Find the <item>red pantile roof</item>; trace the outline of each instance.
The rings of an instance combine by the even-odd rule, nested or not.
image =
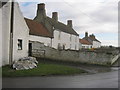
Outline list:
[[[34,35],[39,36],[48,37],[52,38],[53,37],[49,31],[40,23],[33,20],[32,20],[25,18],[26,23],[28,26],[30,30],[30,35]]]
[[[79,39],[79,41],[81,44],[92,45],[90,42],[84,39]]]

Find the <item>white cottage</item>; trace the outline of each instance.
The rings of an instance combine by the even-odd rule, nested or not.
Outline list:
[[[46,47],[47,46],[51,47],[51,46],[52,42],[51,44],[53,36],[51,34],[42,24],[35,21],[36,20],[30,20],[32,19],[25,18],[25,20],[29,28],[29,41],[34,42],[35,41],[43,43]]]
[[[79,36],[72,27],[72,20],[68,20],[67,23],[67,25],[64,24],[58,21],[58,14],[57,12],[53,12],[52,14],[52,18],[51,18],[47,16],[46,15],[45,4],[43,3],[39,4],[38,3],[38,8],[36,17],[34,19],[35,21],[40,23],[50,32],[53,37],[51,41],[51,47],[55,48],[56,49],[68,49],[75,50],[79,50]]]
[[[88,49],[92,48],[92,43],[91,43],[85,39],[79,39],[80,45],[80,50],[81,48]]]
[[[17,60],[23,57],[27,57],[31,45],[30,41],[37,41],[43,43],[44,43],[44,45],[52,47],[56,49],[64,49],[79,50],[79,36],[72,27],[72,21],[70,20],[68,20],[68,24],[66,25],[58,21],[58,17],[57,12],[54,12],[52,18],[46,16],[45,8],[45,4],[38,4],[37,16],[36,16],[34,20],[29,20],[31,19],[24,18],[20,10],[19,6],[17,2],[4,2],[0,8],[0,18],[1,22],[0,23],[0,32],[2,32],[0,36],[1,36],[0,50],[1,50],[0,53],[1,54],[0,59],[2,63],[2,65],[11,64],[13,63],[13,61]]]
[[[19,59],[20,58],[29,56],[28,55],[28,44],[29,30],[22,14],[20,10],[19,6],[17,2],[4,2],[2,5],[1,9],[0,7],[0,13],[2,13],[2,18],[0,18],[0,19],[2,23],[0,23],[1,24],[0,27],[2,27],[2,29],[0,28],[1,33],[2,31],[2,35],[0,35],[1,36],[3,37],[1,38],[0,38],[2,42],[1,41],[0,46],[2,49],[2,57],[1,62],[2,60],[2,65],[11,64],[12,64],[12,62]]]
[[[88,32],[85,32],[85,37],[82,39],[80,39],[80,43],[82,44],[82,48],[100,48],[101,46],[101,42],[98,40],[96,38],[94,34],[88,36]]]

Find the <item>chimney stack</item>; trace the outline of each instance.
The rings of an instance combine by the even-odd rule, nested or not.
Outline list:
[[[57,12],[53,12],[52,14],[52,18],[56,21],[58,21],[58,13]]]
[[[95,35],[93,34],[89,36],[93,39],[95,39]]]
[[[67,23],[68,26],[72,28],[72,20],[68,20]]]
[[[85,32],[85,37],[88,37],[88,32]]]
[[[46,16],[45,4],[44,3],[40,3],[39,5],[38,3],[38,8],[37,13],[38,17],[39,15],[45,17],[46,17]]]
[[[38,9],[40,10],[44,10],[45,8],[45,4],[44,3],[40,3],[39,5],[38,3]]]

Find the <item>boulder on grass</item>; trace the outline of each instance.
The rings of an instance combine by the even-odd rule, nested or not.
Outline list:
[[[32,57],[23,57],[25,58],[20,58],[19,60],[14,62],[13,65],[13,69],[19,70],[23,70],[32,69],[36,67],[37,67],[38,61],[37,62],[36,58]]]

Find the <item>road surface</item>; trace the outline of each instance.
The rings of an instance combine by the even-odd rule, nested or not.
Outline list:
[[[67,76],[55,76],[45,77],[47,76],[43,77],[27,77],[11,78],[3,78],[3,88],[118,88],[118,71],[117,70],[113,71],[104,73],[100,73],[87,75],[83,75]]]

